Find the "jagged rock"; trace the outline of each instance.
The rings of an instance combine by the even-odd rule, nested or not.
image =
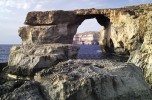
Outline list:
[[[47,91],[48,95],[44,96],[48,99],[56,100],[54,99],[63,100],[108,100],[117,99],[124,100],[133,99],[138,100],[136,99],[147,100],[151,100],[152,98],[150,90],[147,84],[144,80],[144,78],[140,69],[134,65],[125,63],[112,62],[105,60],[101,60],[98,64],[98,66],[93,64],[91,63],[83,62],[81,59],[80,61],[76,60],[74,61],[70,60],[65,62],[60,63],[54,67],[46,70],[43,70],[35,75],[34,79],[40,82],[44,88],[44,91]],[[101,67],[97,67],[99,66],[103,66]]]
[[[11,81],[6,81],[4,84],[0,85],[0,90],[1,88],[0,95],[0,100],[45,100],[45,96],[44,98],[42,91],[41,90],[41,85],[40,87],[39,83],[32,81],[25,81],[17,80],[13,80]]]
[[[149,26],[147,30],[150,32],[147,32],[144,38],[144,41],[140,49],[133,52],[132,52],[130,57],[128,61],[129,62],[133,63],[140,67],[143,71],[145,79],[146,79],[150,86],[152,86],[152,34],[151,32],[152,26]],[[152,23],[152,18],[151,20],[151,25]]]
[[[16,46],[12,47],[11,52],[9,59],[8,66],[8,67],[4,69],[9,73],[21,76],[32,76],[37,72],[43,69],[51,67],[56,64],[62,61],[69,60],[67,59],[72,59],[76,58],[77,54],[79,48],[77,46],[73,46],[69,44],[70,45],[66,44],[65,45],[61,44],[43,44],[45,45],[41,45],[29,46],[31,45],[23,46]]]

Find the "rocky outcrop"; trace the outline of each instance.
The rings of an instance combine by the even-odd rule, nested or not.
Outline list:
[[[134,65],[132,64],[114,62],[106,60],[102,60],[98,62],[94,63],[91,60],[90,64],[87,60],[80,60],[76,60],[74,61],[70,60],[65,62],[60,63],[54,67],[46,70],[43,70],[35,75],[34,79],[39,82],[41,83],[48,95],[44,96],[48,99],[57,100],[55,99],[62,100],[111,100],[115,99],[126,100],[131,99],[140,100],[151,100],[152,98],[151,93],[147,84],[145,83],[144,78],[140,69]]]
[[[73,59],[76,58],[77,54],[77,53],[79,49],[77,46],[74,46],[66,44],[65,45],[61,44],[46,44],[42,45],[29,46],[31,45],[23,46],[16,46],[12,47],[10,56],[9,58],[8,67],[4,69],[9,73],[21,76],[32,76],[37,72],[43,69],[52,67],[52,66],[57,64],[58,63],[62,61],[65,61],[69,59]]]
[[[140,16],[137,18],[138,24],[137,23],[138,27],[134,29],[138,29],[138,34],[135,34],[133,39],[132,40],[137,40],[137,38],[139,42],[136,42],[137,47],[136,45],[135,48],[136,46],[136,50],[133,52],[132,52],[128,61],[129,62],[130,62],[135,64],[141,68],[144,74],[144,76],[147,81],[150,85],[151,87],[152,85],[152,39],[151,41],[152,35],[152,30],[151,32],[152,28],[152,6],[150,6],[150,7],[146,9],[146,6],[145,8],[143,4],[142,7],[145,9],[140,10],[136,9],[138,10],[134,11],[140,13]],[[149,10],[149,12],[146,11]],[[134,41],[132,41],[133,44]]]
[[[108,27],[108,28],[107,32],[104,27],[102,32],[101,30],[101,41],[100,43],[104,45],[106,42],[108,46],[109,45],[110,45],[114,48],[114,52],[120,53],[121,54],[128,53],[139,48],[140,48],[141,44],[143,43],[144,37],[146,33],[151,34],[151,24],[152,8],[152,4],[149,4],[145,5],[133,6],[127,7],[125,8],[120,10],[119,14],[111,14],[110,18],[110,22],[111,22]],[[105,39],[108,38],[107,40]]]
[[[128,61],[129,62],[131,62],[135,64],[141,68],[143,70],[144,76],[147,81],[150,85],[151,87],[152,85],[152,33],[148,33],[148,31],[144,38],[144,41],[140,49],[133,52],[132,52],[130,57]],[[150,26],[149,29],[151,29],[152,29],[152,26]],[[151,21],[152,23],[152,18]],[[152,30],[148,30],[150,31]]]
[[[16,80],[12,80],[2,79],[0,76],[0,100],[28,100],[26,99],[35,100],[46,100],[44,96],[43,95],[41,87],[39,83],[34,81],[30,81]]]
[[[10,80],[3,78],[0,77],[0,100],[28,100],[26,99],[35,100],[89,100],[111,100],[115,99],[126,100],[130,99],[139,100],[151,100],[152,98],[151,92],[147,84],[144,80],[144,78],[140,69],[133,64],[126,63],[122,62],[117,62],[109,60],[103,59],[105,60],[96,61],[90,60],[70,60],[63,62],[61,62],[53,67],[46,69],[44,69],[36,74],[34,77],[34,81],[30,80],[28,81],[16,79]]]

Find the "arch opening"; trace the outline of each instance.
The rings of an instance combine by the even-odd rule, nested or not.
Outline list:
[[[83,21],[79,27],[78,26],[77,32],[74,37],[73,40],[73,44],[79,46],[80,48],[77,59],[100,59],[101,57],[101,48],[99,44],[99,40],[100,36],[101,25],[99,24],[95,18],[90,18],[92,19],[87,19]]]
[[[73,29],[74,30],[69,30],[72,31],[72,40],[73,38],[72,42],[73,44],[77,44],[81,45],[80,44],[84,47],[85,45],[90,46],[88,45],[98,44],[98,48],[101,48],[97,51],[101,53],[101,51],[107,53],[114,53],[114,44],[110,41],[111,29],[111,25],[110,20],[107,16],[100,14],[87,14],[89,15],[85,14],[87,15],[78,15],[75,21],[75,22],[68,26],[71,27],[72,25]],[[85,41],[88,39],[87,37],[85,38],[86,40],[81,40],[79,36],[77,36],[81,34],[76,35],[78,34],[75,33],[83,33],[85,29],[86,33],[88,31],[97,31],[99,32],[99,36],[97,41],[87,42]],[[84,29],[83,24],[85,27],[94,26],[95,23],[97,27],[98,26],[99,27],[94,28],[90,27],[92,28]],[[92,21],[92,22],[90,21],[90,24],[86,24],[86,26],[84,23],[89,20],[93,20]],[[92,40],[94,38],[93,36]],[[90,50],[90,48],[87,49]],[[96,29],[94,30],[91,29]],[[102,28],[102,32],[101,30]],[[77,43],[78,42],[80,43]]]

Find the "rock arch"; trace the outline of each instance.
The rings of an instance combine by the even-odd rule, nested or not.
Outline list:
[[[149,17],[144,15],[146,15],[147,14],[141,15],[143,14],[139,11],[135,9],[142,7],[143,7],[142,4],[141,6],[129,7],[122,8],[116,9],[80,9],[72,11],[64,11],[60,10],[54,11],[49,11],[41,12],[43,11],[30,12],[28,13],[26,18],[25,23],[27,26],[21,27],[19,30],[19,34],[22,39],[23,43],[23,45],[28,45],[47,44],[54,43],[71,44],[72,42],[73,37],[76,33],[78,27],[85,19],[96,18],[99,24],[104,27],[102,31],[101,32],[100,45],[101,45],[103,49],[102,51],[108,52],[110,51],[106,48],[113,48],[115,53],[117,48],[121,49],[123,53],[130,51],[132,51],[138,48],[138,37],[144,36],[146,28],[147,28],[145,19]],[[111,47],[110,42],[110,38],[113,42],[113,47]],[[122,41],[123,47],[120,45],[120,41]],[[145,13],[148,13],[148,9],[146,11]],[[139,34],[140,32],[140,36],[138,36]],[[142,16],[144,17],[139,17]],[[142,22],[140,21],[143,20]]]
[[[96,18],[97,22],[102,26],[104,27],[105,31],[106,37],[109,35],[110,20],[109,15],[111,13],[105,14],[107,12],[103,10],[87,9],[89,10],[84,10],[66,11],[56,11],[38,12],[29,12],[26,19],[25,24],[29,25],[28,26],[22,27],[19,29],[19,34],[22,39],[24,45],[33,44],[31,45],[38,44],[42,44],[59,43],[68,44],[72,44],[73,38],[77,31],[77,29],[82,22],[87,19]],[[102,45],[104,49],[106,46],[110,47],[109,43],[110,39],[108,38],[104,38],[103,43],[100,44]],[[106,48],[105,50],[107,50]]]

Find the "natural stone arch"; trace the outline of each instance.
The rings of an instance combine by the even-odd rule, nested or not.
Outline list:
[[[105,16],[100,14],[98,15],[99,14],[95,14],[93,15],[81,15],[77,16],[75,21],[71,24],[71,22],[68,26],[68,29],[70,29],[74,28],[75,30],[72,31],[74,32],[69,31],[69,34],[72,34],[74,36],[76,33],[76,29],[79,29],[78,28],[82,23],[84,20],[95,18],[97,20],[98,24],[104,27],[105,29],[109,26],[110,20],[109,18]]]
[[[104,14],[100,13],[98,14],[91,12],[82,12],[80,14],[79,10],[77,11],[72,12],[68,11],[58,11],[52,12],[54,11],[46,12],[29,12],[26,19],[25,24],[27,24],[30,26],[26,26],[21,28],[20,27],[19,34],[22,39],[23,43],[23,45],[34,44],[42,44],[59,43],[68,44],[72,44],[74,35],[76,34],[78,28],[84,20],[88,19],[95,18],[100,25],[104,27],[104,38],[102,43],[101,41],[101,45],[104,50],[109,50],[104,48],[110,48],[110,40],[109,35],[110,19],[108,14]],[[106,35],[106,39],[105,37]],[[108,35],[108,39],[107,37]]]
[[[105,38],[105,36],[108,37],[106,36],[111,37],[107,35],[110,35],[109,31],[110,23],[110,19],[104,15],[102,14],[91,14],[89,15],[81,15],[77,16],[75,22],[71,24],[70,23],[68,28],[69,30],[68,34],[69,32],[70,36],[69,38],[70,40],[69,44],[70,43],[71,44],[73,40],[74,35],[78,32],[77,31],[78,27],[82,24],[82,22],[88,19],[90,19],[95,18],[97,21],[99,25],[103,26],[105,31],[104,32],[104,37],[103,41],[104,39],[102,46],[101,44],[102,48],[103,49],[105,49],[102,51],[111,52],[111,50],[109,50],[111,47],[110,42],[110,38]]]
[[[101,33],[100,44],[104,50],[101,51],[109,52],[108,48],[109,49],[111,49],[110,40],[111,39],[114,44],[114,50],[116,53],[116,49],[119,48],[123,51],[121,52],[131,51],[135,50],[137,48],[136,43],[138,42],[131,42],[133,41],[137,41],[136,37],[134,38],[132,37],[136,34],[140,32],[140,28],[137,27],[138,24],[133,24],[137,23],[133,16],[136,16],[128,12],[128,9],[118,9],[120,10],[114,9],[78,9],[80,10],[68,11],[61,11],[63,10],[56,11],[52,11],[40,12],[42,11],[34,12],[29,12],[26,17],[25,24],[28,25],[23,27],[19,29],[19,34],[22,39],[23,46],[24,45],[30,45],[45,44],[58,43],[67,44],[71,44],[72,42],[73,37],[76,33],[76,31],[79,25],[86,19],[92,18],[96,18],[98,22],[101,26],[104,26],[104,31],[103,29]],[[124,48],[123,49],[119,43],[121,40],[124,44]],[[129,18],[130,22],[134,22],[130,23],[124,19]],[[123,37],[125,38],[120,38]]]

